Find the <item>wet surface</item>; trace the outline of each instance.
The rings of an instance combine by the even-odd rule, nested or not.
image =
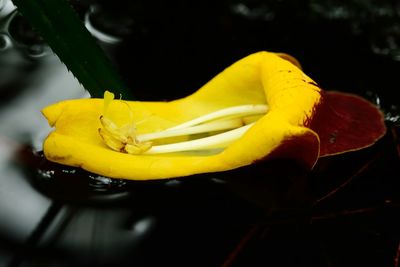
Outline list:
[[[0,1],[0,177],[0,265],[9,266],[225,266],[399,266],[400,222],[398,216],[400,202],[399,161],[400,145],[398,85],[400,30],[400,9],[398,1],[347,1],[330,1],[322,3],[315,1],[199,1],[190,6],[178,1],[136,1],[132,5],[121,1],[71,1],[93,34],[111,57],[139,100],[175,99],[193,92],[221,70],[239,58],[259,50],[284,51],[298,58],[306,72],[324,88],[356,93],[379,105],[386,114],[388,134],[374,146],[358,152],[321,159],[310,174],[290,162],[272,162],[218,175],[203,175],[167,181],[141,182],[114,180],[88,173],[80,169],[62,166],[46,161],[41,152],[41,142],[50,130],[40,112],[41,108],[58,100],[88,96],[74,78],[51,52],[45,43],[14,10],[9,0]]]

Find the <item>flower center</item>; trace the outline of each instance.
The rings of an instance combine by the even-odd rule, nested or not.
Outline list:
[[[243,105],[224,108],[161,131],[143,134],[136,134],[136,126],[133,122],[119,127],[110,119],[106,115],[108,107],[114,97],[113,93],[105,92],[103,114],[100,118],[102,128],[98,129],[101,137],[107,146],[116,151],[132,154],[155,154],[190,151],[202,151],[214,149],[222,149],[241,137],[255,122],[248,118],[259,115],[264,115],[268,110],[267,105],[258,104],[256,105]],[[206,134],[210,136],[181,142],[174,142],[161,145],[154,145],[158,140],[170,141],[172,137],[187,136],[194,136],[200,134]]]

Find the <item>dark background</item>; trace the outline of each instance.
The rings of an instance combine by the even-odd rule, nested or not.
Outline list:
[[[94,29],[120,38],[122,42],[111,44],[99,40],[138,100],[170,100],[189,95],[230,64],[251,53],[263,50],[290,53],[302,63],[304,71],[325,89],[357,93],[378,105],[385,112],[388,134],[373,147],[357,152],[321,159],[312,172],[306,172],[291,162],[271,162],[221,174],[201,175],[176,180],[155,182],[134,182],[114,180],[46,162],[40,151],[40,141],[48,130],[38,110],[47,104],[66,98],[82,97],[83,91],[72,78],[65,78],[67,72],[51,53],[45,43],[19,15],[1,19],[7,28],[1,28],[0,57],[1,93],[0,120],[0,264],[7,266],[314,266],[399,266],[399,161],[399,101],[398,97],[400,62],[400,2],[367,0],[293,1],[222,0],[218,1],[76,1],[70,1],[83,19],[88,18]]]

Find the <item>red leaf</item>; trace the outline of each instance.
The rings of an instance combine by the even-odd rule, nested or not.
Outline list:
[[[386,127],[384,121],[384,117],[381,111],[376,106],[359,96],[338,92],[325,92],[323,95],[323,100],[320,105],[316,108],[315,113],[310,123],[310,128],[314,130],[319,136],[320,140],[320,157],[338,154],[361,149],[372,145],[386,133]]]

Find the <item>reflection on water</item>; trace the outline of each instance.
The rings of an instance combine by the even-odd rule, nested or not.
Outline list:
[[[232,186],[228,178],[214,175],[145,183],[117,180],[90,174],[78,168],[56,165],[45,160],[41,152],[42,141],[51,129],[40,113],[40,108],[63,99],[88,97],[84,90],[42,40],[15,11],[11,1],[0,0],[0,163],[0,265],[9,263],[13,266],[61,266],[123,264],[141,266],[220,266],[240,241],[245,233],[266,212],[253,203],[257,199],[269,199],[274,203],[287,201],[282,195],[294,186],[284,179],[272,179],[267,183],[258,181],[270,177],[272,172],[245,177],[235,190],[244,190],[245,199],[227,190],[225,186]],[[234,0],[217,2],[209,0],[186,6],[183,2],[143,1],[91,1],[74,1],[86,25],[102,46],[115,55],[113,59],[129,83],[143,99],[169,99],[184,95],[196,89],[237,58],[259,50],[284,50],[298,56],[304,64],[304,69],[329,89],[352,90],[367,96],[385,111],[387,121],[398,126],[399,118],[398,101],[390,97],[398,68],[399,43],[398,6],[383,5],[378,8],[372,1],[327,1],[272,1]],[[388,234],[379,227],[370,229],[365,220],[360,224],[350,218],[350,227],[346,223],[323,225],[303,223],[290,225],[291,215],[284,214],[268,224],[247,255],[247,261],[267,262],[272,259],[272,267],[289,258],[298,266],[318,262],[320,266],[330,266],[351,256],[338,250],[320,251],[315,246],[334,247],[336,239],[342,248],[351,236],[356,240],[354,244],[375,244],[377,249],[369,254],[353,245],[350,250],[356,253],[354,259],[368,263],[368,257],[378,257],[376,251],[395,251],[381,244],[392,244],[398,233]],[[384,154],[370,170],[361,157],[359,161],[344,160],[322,161],[313,175],[326,186],[321,191],[327,191],[328,185],[337,185],[336,175],[346,177],[360,166],[360,171],[369,171],[358,179],[361,183],[341,194],[340,207],[355,206],[382,200],[396,202],[396,183],[390,174],[396,167],[395,149],[389,135],[378,152]],[[273,193],[260,186],[256,190],[245,182],[250,180],[274,188]],[[326,206],[338,208],[332,199]],[[325,170],[325,176],[318,176],[320,169]],[[395,222],[394,218],[388,216],[386,222]],[[326,168],[332,164],[337,172]],[[366,154],[376,156],[373,149]],[[382,221],[376,216],[376,226]],[[379,233],[379,244],[374,243]],[[267,242],[270,232],[272,243]]]
[[[0,82],[0,91],[2,94],[0,110],[1,114],[0,119],[0,134],[6,136],[23,143],[33,143],[34,147],[41,149],[41,139],[48,133],[49,129],[46,122],[42,117],[40,110],[47,105],[64,99],[80,97],[84,96],[84,91],[72,75],[68,72],[63,64],[51,53],[45,53],[48,48],[14,10],[10,1],[7,4],[7,8],[3,8],[0,14],[5,20],[2,20],[1,36],[7,45],[3,46],[0,57],[0,75],[2,78]]]

